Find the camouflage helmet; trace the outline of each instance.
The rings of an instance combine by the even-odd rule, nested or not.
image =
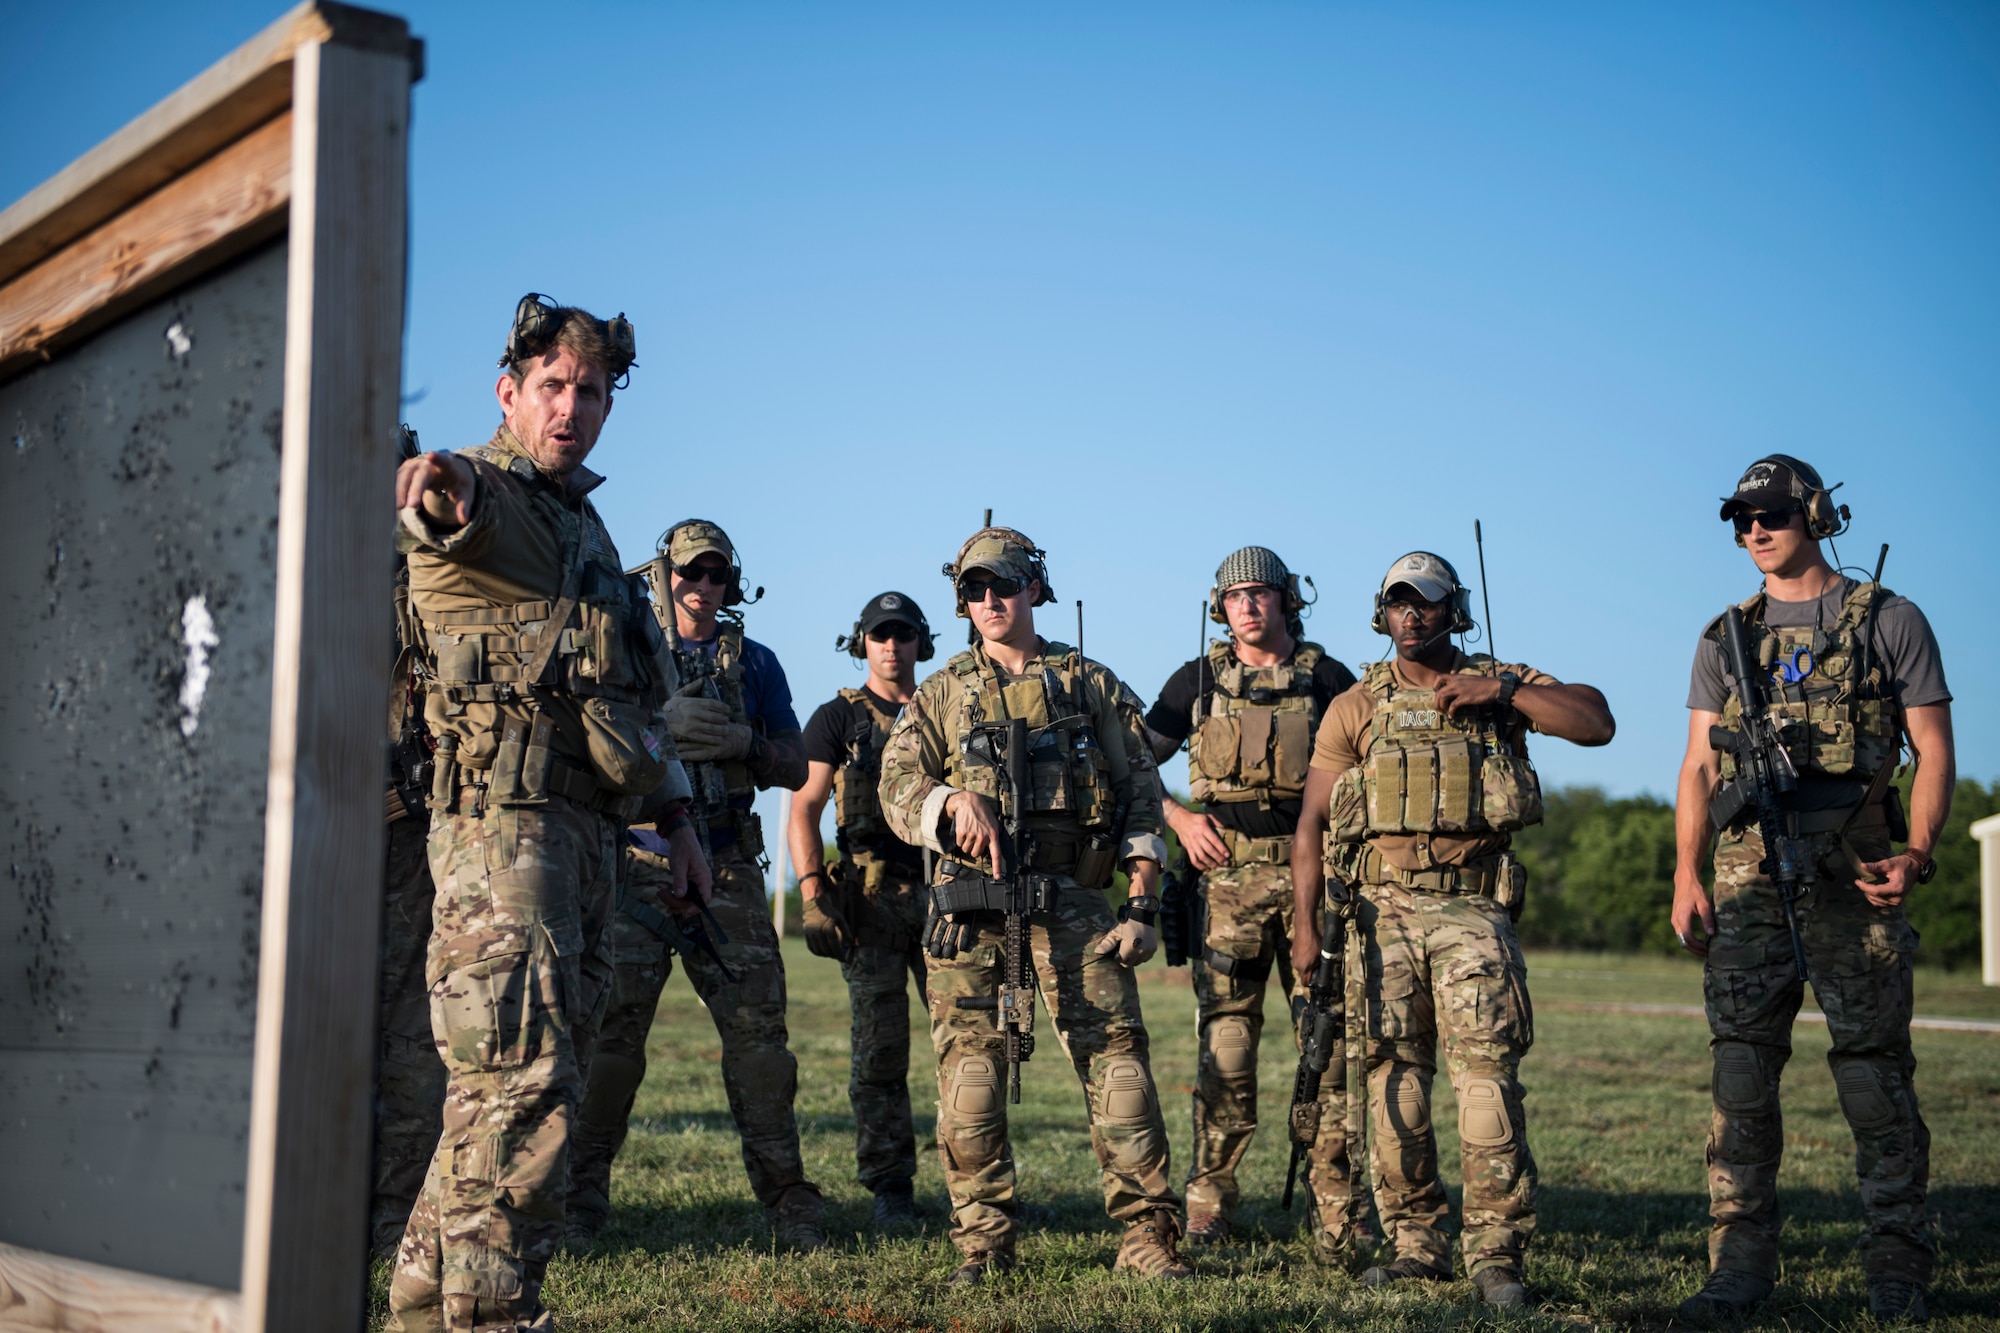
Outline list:
[[[943,575],[953,583],[957,617],[968,617],[964,599],[956,591],[964,574],[974,569],[985,569],[999,576],[1019,579],[1023,583],[1038,581],[1042,590],[1033,605],[1037,606],[1056,600],[1046,572],[1044,551],[1018,530],[999,526],[987,526],[973,534],[961,547],[955,559],[942,567]]]
[[[1386,610],[1391,590],[1399,585],[1408,586],[1429,602],[1448,602],[1452,612],[1452,622],[1446,633],[1460,634],[1469,632],[1475,625],[1469,610],[1469,592],[1450,563],[1436,554],[1424,551],[1413,551],[1397,559],[1386,573],[1374,599],[1371,627],[1378,634],[1390,635]]]
[[[1276,553],[1267,548],[1253,545],[1241,548],[1228,555],[1217,569],[1209,597],[1209,616],[1214,623],[1228,624],[1222,601],[1223,595],[1229,588],[1246,583],[1262,584],[1279,589],[1285,594],[1285,614],[1288,622],[1296,619],[1300,611],[1308,605],[1300,592],[1300,576],[1293,574]]]
[[[671,525],[659,538],[656,549],[675,568],[685,567],[705,553],[721,554],[728,562],[729,578],[724,597],[724,606],[733,606],[744,602],[742,568],[733,544],[724,529],[712,521],[698,518],[688,518]]]

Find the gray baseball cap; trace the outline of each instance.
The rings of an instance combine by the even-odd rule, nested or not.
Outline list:
[[[1444,602],[1461,587],[1454,568],[1439,556],[1425,551],[1414,551],[1401,557],[1392,565],[1381,583],[1380,591],[1385,601],[1393,587],[1407,585],[1429,602]]]

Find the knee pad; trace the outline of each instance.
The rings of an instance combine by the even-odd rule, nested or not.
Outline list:
[[[1144,1062],[1131,1057],[1113,1057],[1105,1063],[1101,1079],[1101,1101],[1105,1120],[1109,1123],[1127,1125],[1145,1124],[1156,1111],[1152,1082]]]
[[[1466,1080],[1459,1090],[1459,1126],[1462,1143],[1473,1147],[1490,1148],[1506,1145],[1513,1137],[1511,1114],[1500,1082],[1490,1078],[1472,1078]]]
[[[1730,1114],[1750,1114],[1765,1111],[1768,1101],[1767,1081],[1760,1053],[1751,1044],[1738,1041],[1723,1041],[1715,1044],[1713,1051],[1713,1098],[1717,1108]]]
[[[962,1057],[950,1076],[949,1106],[955,1115],[974,1122],[992,1118],[1000,1112],[1000,1062],[997,1056],[983,1051]]]
[[[1395,1064],[1390,1066],[1384,1089],[1383,1100],[1387,1123],[1393,1137],[1400,1141],[1421,1140],[1430,1130],[1430,1099],[1429,1090],[1416,1065]]]
[[[1206,1036],[1209,1053],[1214,1069],[1225,1078],[1239,1077],[1253,1072],[1255,1067],[1255,1052],[1250,1024],[1247,1018],[1231,1015],[1218,1018],[1209,1023]]]
[[[1877,1067],[1864,1058],[1848,1058],[1835,1061],[1835,1080],[1841,1111],[1854,1129],[1877,1130],[1891,1126],[1897,1120],[1897,1107]]]
[[[796,1094],[797,1070],[796,1060],[787,1049],[780,1047],[739,1053],[726,1053],[723,1068],[725,1087],[733,1103],[740,1097],[746,1106],[757,1110],[790,1115]]]

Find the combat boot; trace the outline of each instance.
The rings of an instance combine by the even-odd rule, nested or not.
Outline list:
[[[872,1221],[877,1230],[896,1231],[908,1231],[918,1226],[918,1218],[914,1203],[912,1182],[906,1180],[893,1180],[885,1183],[875,1194]]]
[[[1196,1270],[1175,1250],[1180,1228],[1176,1215],[1169,1209],[1157,1208],[1128,1223],[1114,1266],[1114,1271],[1128,1271],[1147,1277],[1178,1280],[1193,1278]]]
[[[950,1275],[947,1286],[965,1287],[981,1285],[990,1275],[999,1275],[1010,1271],[1015,1265],[1015,1259],[1010,1251],[994,1250],[977,1250],[966,1253],[960,1266]]]
[[[1473,1281],[1485,1303],[1500,1309],[1526,1309],[1529,1303],[1527,1290],[1518,1272],[1511,1266],[1504,1264],[1491,1264],[1473,1273]]]
[[[1442,1282],[1451,1280],[1449,1272],[1440,1270],[1421,1260],[1413,1257],[1396,1258],[1390,1265],[1367,1268],[1361,1279],[1362,1286],[1373,1288],[1383,1287],[1400,1281],[1415,1280]]]
[[[1771,1280],[1744,1270],[1719,1268],[1710,1273],[1702,1289],[1681,1303],[1678,1309],[1680,1318],[1695,1323],[1712,1323],[1737,1319],[1747,1314],[1773,1291],[1775,1285]]]
[[[1905,1279],[1891,1278],[1874,1278],[1867,1282],[1870,1315],[1879,1322],[1905,1322],[1913,1324],[1927,1323],[1926,1289],[1920,1284]]]
[[[827,1239],[822,1227],[823,1200],[814,1189],[794,1189],[786,1192],[775,1205],[766,1210],[779,1248],[806,1254],[827,1247]]]
[[[561,1242],[561,1250],[572,1257],[580,1257],[589,1254],[596,1246],[596,1228],[580,1223],[568,1223],[565,1228]]]
[[[1227,1218],[1218,1213],[1199,1213],[1190,1216],[1186,1230],[1186,1239],[1191,1248],[1201,1248],[1219,1245],[1229,1238],[1231,1227]]]

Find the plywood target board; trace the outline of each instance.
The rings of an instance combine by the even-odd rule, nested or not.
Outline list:
[[[380,892],[391,517],[404,295],[408,106],[422,51],[400,18],[333,4],[304,4],[0,216],[0,613],[10,628],[0,639],[0,817],[9,886],[0,908],[0,1161],[0,1328],[348,1329],[359,1325],[364,1288],[375,951]]]

